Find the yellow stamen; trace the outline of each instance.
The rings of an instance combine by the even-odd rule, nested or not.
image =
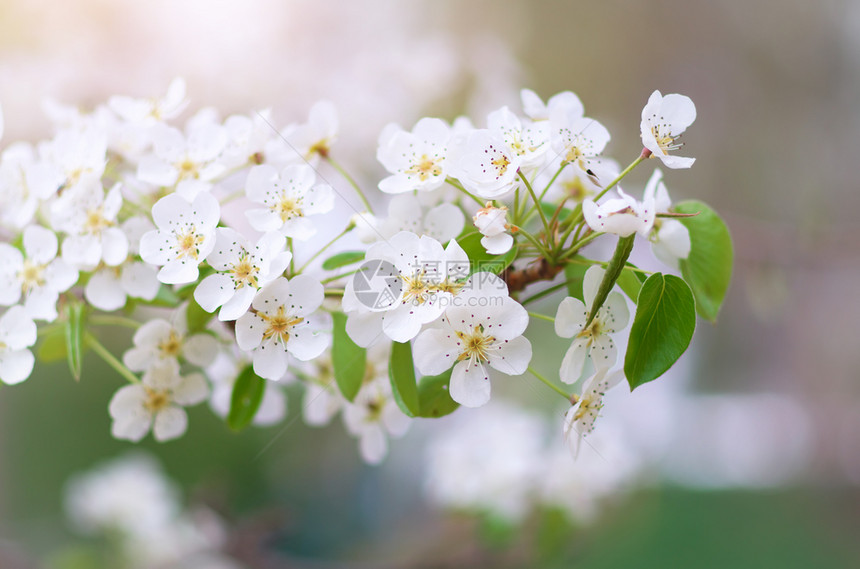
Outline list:
[[[284,344],[288,342],[290,335],[289,333],[292,327],[303,322],[303,318],[294,317],[288,316],[285,312],[285,307],[281,305],[274,316],[269,316],[261,312],[257,312],[257,315],[261,317],[266,323],[267,327],[263,335],[263,340],[267,340],[274,337],[277,344],[278,340]]]
[[[431,158],[430,158],[425,154],[423,154],[420,159],[404,172],[408,174],[418,174],[420,180],[425,181],[432,176],[438,176],[442,174],[442,168]]]

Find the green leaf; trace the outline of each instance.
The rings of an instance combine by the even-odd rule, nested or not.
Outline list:
[[[165,307],[175,308],[180,302],[179,296],[175,293],[171,287],[162,284],[159,289],[155,298],[150,301],[145,301],[139,300],[138,302],[143,305]]]
[[[603,304],[619,277],[634,246],[635,233],[627,237],[619,237],[615,251],[607,266],[592,305],[585,324],[584,329],[590,324]]]
[[[509,251],[502,255],[492,255],[487,253],[480,241],[483,236],[478,232],[471,232],[456,240],[470,258],[470,274],[483,271],[498,274],[510,265],[516,257],[517,253],[517,245],[515,244]]]
[[[336,254],[326,259],[322,264],[322,268],[326,270],[331,270],[356,263],[362,261],[365,257],[365,251],[345,251]]]
[[[366,349],[360,347],[354,343],[345,330],[347,316],[342,312],[333,312],[333,330],[332,361],[335,379],[342,394],[348,401],[353,401],[362,385],[366,368]]]
[[[391,353],[389,363],[389,375],[395,400],[402,411],[411,418],[420,414],[420,407],[412,354],[411,343],[392,342]]]
[[[70,371],[76,381],[80,380],[82,370],[83,344],[83,338],[85,318],[84,304],[76,300],[72,300],[66,307],[66,317],[64,326],[65,336],[66,356]]]
[[[654,380],[670,368],[688,347],[696,326],[696,313],[694,297],[689,287],[683,279],[675,276],[655,273],[645,281],[639,294],[638,305],[631,329],[624,365],[624,371],[632,390],[645,383]]]
[[[36,354],[40,361],[44,363],[50,363],[66,359],[67,355],[65,327],[56,326],[45,332],[40,331],[40,342]]]
[[[697,312],[704,318],[713,322],[716,318],[727,291],[731,278],[733,259],[733,247],[730,234],[724,222],[709,206],[699,201],[686,201],[676,204],[673,210],[679,213],[699,213],[695,217],[678,218],[687,228],[690,234],[691,250],[687,260],[680,260],[680,267],[684,278],[691,287],[696,300]]]
[[[231,399],[230,409],[227,418],[227,423],[230,428],[236,431],[242,430],[251,423],[261,404],[265,390],[265,380],[254,373],[252,366],[246,366],[239,375],[234,384]]]
[[[205,330],[207,325],[214,315],[214,313],[210,313],[206,311],[198,304],[196,300],[192,297],[188,302],[186,310],[186,318],[188,334],[193,334],[201,332]]]
[[[540,201],[540,206],[545,215],[548,221],[550,220],[557,210],[559,205],[544,201]],[[556,221],[564,221],[571,213],[571,209],[563,207],[560,211]]]
[[[418,386],[419,411],[418,416],[429,418],[437,418],[450,414],[460,406],[451,398],[448,390],[452,369],[442,374],[434,376],[425,376],[420,379]]]
[[[580,263],[569,263],[564,266],[565,277],[567,284],[568,295],[582,301],[584,296],[583,291],[584,274],[588,268],[588,265]]]
[[[637,302],[638,295],[642,285],[645,280],[645,275],[641,272],[637,270],[635,266],[628,262],[623,269],[617,281],[618,285],[627,296],[632,300],[634,304]]]

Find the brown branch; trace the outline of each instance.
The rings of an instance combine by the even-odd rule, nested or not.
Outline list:
[[[530,283],[543,280],[551,280],[563,269],[563,265],[551,265],[545,258],[541,258],[521,269],[511,269],[511,267],[506,268],[499,276],[508,284],[509,293],[513,293],[521,291]]]

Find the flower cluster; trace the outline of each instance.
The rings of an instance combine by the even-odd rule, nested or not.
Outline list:
[[[33,371],[36,337],[44,337],[41,355],[59,342],[75,376],[80,374],[83,354],[90,351],[110,364],[129,384],[119,388],[108,405],[114,437],[138,441],[151,430],[159,442],[183,435],[189,422],[184,407],[206,401],[235,429],[282,420],[287,390],[302,389],[306,422],[320,426],[341,410],[346,429],[359,439],[363,459],[376,463],[388,453],[387,437],[403,435],[411,417],[436,417],[490,402],[492,378],[533,375],[571,402],[564,428],[580,437],[593,429],[605,391],[626,376],[632,387],[653,379],[647,352],[626,355],[624,371],[613,370],[620,353],[613,338],[628,326],[631,303],[639,302],[633,328],[644,310],[660,310],[644,301],[652,278],[681,279],[640,269],[627,262],[634,234],[650,240],[656,257],[682,274],[697,245],[691,230],[696,212],[673,208],[660,170],[654,170],[641,202],[623,191],[617,183],[646,158],[658,158],[668,168],[688,168],[694,159],[677,157],[678,139],[696,116],[688,97],[653,93],[641,115],[642,155],[624,171],[603,154],[611,136],[570,91],[542,101],[533,91],[522,91],[523,113],[504,107],[490,113],[481,128],[464,116],[450,123],[438,118],[422,118],[409,131],[392,122],[381,131],[375,157],[387,173],[372,196],[334,159],[339,131],[336,108],[324,101],[312,107],[307,120],[276,129],[268,112],[222,117],[209,108],[178,122],[187,105],[183,81],[175,80],[162,98],[113,97],[90,112],[53,108],[57,132],[49,141],[8,145],[0,158],[0,306],[0,380],[11,384],[25,380]],[[557,335],[574,340],[557,366],[562,384],[575,384],[589,364],[594,374],[574,395],[533,369],[532,318],[554,320]],[[119,359],[103,341],[106,328],[133,327],[131,345]],[[616,234],[619,247],[611,260],[590,259],[588,247],[598,236]],[[686,273],[683,295],[715,295]],[[557,298],[550,310],[528,312],[529,302]],[[389,193],[386,214],[372,210]]]

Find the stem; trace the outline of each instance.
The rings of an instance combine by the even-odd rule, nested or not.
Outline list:
[[[228,195],[220,201],[221,207],[235,200],[245,196],[245,191],[243,188],[242,190],[238,190]]]
[[[541,206],[538,198],[526,177],[521,170],[517,170],[518,175],[523,182],[527,190],[531,196],[534,202],[534,207],[536,207],[542,221],[547,238],[551,235],[549,224]]]
[[[344,289],[326,289],[325,292],[325,296],[338,296],[342,297],[345,293]]]
[[[541,193],[540,199],[543,199],[545,195],[558,177],[564,169],[569,163],[567,162],[563,162],[559,168],[553,176]]]
[[[541,314],[536,312],[528,311],[529,315],[534,318],[539,319],[553,323],[555,322],[555,318],[552,317],[547,315]]]
[[[582,239],[576,243],[571,246],[568,250],[559,257],[558,257],[557,261],[563,260],[576,253],[583,247],[598,237],[606,234],[602,232],[594,232],[587,235]]]
[[[530,365],[527,369],[531,374],[550,388],[557,393],[563,396],[566,401],[571,402],[571,396],[562,390],[562,389],[551,382],[546,378],[539,373],[533,368]]]
[[[512,231],[512,233],[516,233],[522,235],[527,239],[536,247],[543,257],[548,258],[550,253],[540,243],[536,238],[524,229],[518,226],[517,226],[516,232]]]
[[[291,255],[289,266],[290,278],[296,275],[295,268],[295,254],[293,250],[293,241],[291,237],[287,237],[287,249],[290,251]]]
[[[140,327],[141,323],[133,319],[120,316],[110,315],[95,315],[89,317],[88,321],[96,325],[113,326],[118,326],[136,329]]]
[[[549,287],[519,302],[524,306],[539,299],[552,294],[560,289],[566,287],[569,283],[574,281],[571,280]]]
[[[326,244],[318,251],[307,260],[298,270],[299,274],[305,269],[306,269],[309,264],[326,250],[337,241],[345,235],[355,227],[354,223],[350,223],[343,231]]]
[[[112,354],[90,333],[86,331],[85,336],[85,340],[95,353],[100,356],[103,360],[128,381],[132,383],[140,383],[139,378],[132,373],[129,369]]]
[[[640,154],[640,156],[635,160],[624,170],[608,185],[598,194],[594,197],[593,201],[597,202],[605,193],[611,189],[616,185],[640,163],[645,159],[644,154]]]
[[[467,190],[465,188],[459,181],[453,178],[449,177],[446,178],[446,182],[456,188],[463,193],[469,197],[477,203],[482,207],[485,207],[485,202]]]
[[[345,169],[332,159],[330,155],[326,154],[324,158],[355,190],[369,213],[373,214],[373,210],[368,200],[358,184],[346,171]]]
[[[354,274],[361,269],[355,269],[355,270],[344,273],[337,275],[321,280],[321,284],[326,284],[340,279],[341,278]]]

